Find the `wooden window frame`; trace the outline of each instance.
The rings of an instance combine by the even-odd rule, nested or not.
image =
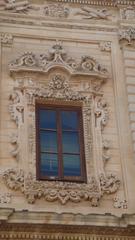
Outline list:
[[[86,166],[85,161],[84,142],[83,125],[82,106],[78,105],[71,104],[73,103],[67,104],[58,104],[45,102],[45,103],[36,101],[35,108],[36,106],[36,172],[37,180],[41,180],[60,181],[79,182],[86,183]],[[80,152],[79,157],[80,155],[80,161],[81,167],[80,165],[81,172],[81,176],[65,176],[63,175],[62,156],[62,144],[59,144],[58,149],[58,168],[59,176],[54,177],[48,176],[41,176],[40,169],[40,153],[41,155],[40,148],[40,136],[39,117],[39,113],[40,109],[49,109],[57,111],[55,112],[59,111],[59,112],[63,110],[66,111],[76,111],[78,114],[78,129],[77,131],[79,135],[79,140]],[[58,132],[57,136],[58,142],[62,143],[62,138],[61,134],[62,132],[60,126],[60,121],[58,118],[56,123],[57,125]]]

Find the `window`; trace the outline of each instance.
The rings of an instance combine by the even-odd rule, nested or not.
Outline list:
[[[86,180],[84,152],[83,133],[82,110],[81,106],[56,105],[54,104],[45,104],[37,102],[36,105],[36,120],[37,150],[37,178],[41,180],[47,179],[48,180],[76,181],[84,182]]]

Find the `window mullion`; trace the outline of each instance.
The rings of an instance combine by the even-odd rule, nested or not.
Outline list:
[[[60,114],[61,112],[58,108],[57,110],[57,128],[58,134],[57,132],[58,136],[58,155],[59,169],[59,178],[60,180],[63,179],[63,163],[62,148],[62,132],[61,123],[61,119]]]

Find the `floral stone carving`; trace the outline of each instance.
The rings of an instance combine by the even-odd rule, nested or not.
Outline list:
[[[5,44],[9,44],[9,45],[13,43],[13,38],[12,34],[8,33],[1,33],[0,40],[1,38],[1,43],[7,45]]]
[[[60,42],[55,42],[57,43],[53,45],[51,50],[50,50],[48,55],[44,54],[41,54],[38,56],[30,52],[27,52],[22,55],[18,58],[9,64],[10,72],[23,71],[39,72],[44,73],[48,72],[48,71],[54,67],[64,68],[72,75],[94,75],[98,77],[103,80],[103,79],[107,79],[108,75],[108,73],[107,69],[97,62],[93,57],[89,56],[82,56],[80,61],[78,61],[70,57],[68,57],[66,52]]]
[[[131,20],[131,19],[135,19],[135,8],[131,6],[126,7],[128,8],[121,9],[120,13],[121,11],[121,15],[122,19]]]
[[[133,41],[135,41],[135,28],[131,28],[127,29],[123,29],[119,31],[119,38],[120,42],[125,41],[128,43],[126,44],[132,44]]]
[[[24,173],[22,169],[20,170],[9,169],[3,173],[3,179],[5,183],[10,189],[15,190],[20,190],[25,196],[29,204],[30,203],[34,203],[36,199],[40,199],[42,196],[47,201],[51,202],[59,200],[61,204],[65,204],[69,201],[77,203],[86,200],[84,201],[89,201],[92,206],[98,206],[100,199],[105,192],[107,194],[116,192],[119,189],[120,183],[116,176],[112,175],[105,177],[102,175],[99,180],[100,180],[100,186],[94,177],[90,178],[88,183],[78,184],[80,183],[61,182],[37,181],[34,176],[30,173],[25,177],[24,178]]]
[[[63,18],[67,18],[69,15],[69,10],[66,6],[65,8],[61,3],[59,4],[49,4],[49,5],[44,7],[44,14],[47,16],[54,17]]]

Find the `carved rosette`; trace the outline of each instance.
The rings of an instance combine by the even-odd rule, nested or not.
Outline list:
[[[96,61],[93,57],[89,56],[82,57],[80,62],[76,62],[73,58],[69,58],[60,43],[56,43],[47,56],[43,54],[38,58],[32,53],[26,53],[14,61],[10,65],[10,71],[15,79],[15,85],[13,92],[10,96],[10,111],[12,119],[16,122],[17,129],[17,133],[12,136],[11,144],[14,144],[15,148],[12,152],[12,156],[20,159],[25,162],[26,169],[22,169],[22,165],[18,162],[19,170],[11,169],[3,173],[3,179],[7,187],[13,190],[18,190],[22,192],[28,201],[30,203],[34,203],[36,199],[43,197],[47,202],[60,201],[61,204],[65,204],[70,201],[77,203],[83,201],[89,201],[91,206],[98,206],[99,201],[104,194],[110,194],[114,193],[119,189],[120,183],[119,179],[113,174],[108,175],[105,171],[104,167],[106,160],[109,147],[107,144],[107,140],[102,139],[102,133],[108,121],[108,107],[106,102],[103,97],[103,93],[100,92],[103,83],[107,80],[108,74],[107,70]],[[35,174],[36,174],[35,123],[35,99],[42,101],[48,100],[51,101],[65,101],[70,104],[81,102],[82,106],[84,129],[85,153],[87,174],[88,178],[86,183],[81,184],[77,183],[48,181],[42,181],[36,180]],[[78,86],[77,91],[74,85],[70,85],[70,76],[75,76],[78,75],[89,76],[89,83],[82,87],[82,85]],[[33,74],[38,72],[42,75],[48,73],[51,68],[52,70],[49,79],[43,83],[38,83]],[[25,72],[31,74],[31,78],[25,76]],[[25,141],[22,141],[23,137],[25,133]],[[22,73],[25,77],[19,78]],[[23,150],[26,153],[24,157]]]
[[[12,34],[8,33],[1,33],[0,38],[2,44],[4,45],[8,45],[8,46],[12,44],[13,42],[13,38]]]
[[[101,51],[103,51],[110,52],[111,50],[111,42],[109,41],[105,41],[107,42],[103,41],[99,43],[99,47]]]

